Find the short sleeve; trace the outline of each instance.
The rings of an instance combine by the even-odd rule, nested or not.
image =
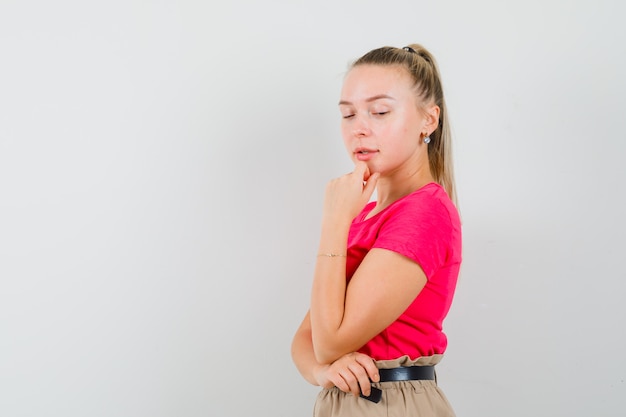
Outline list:
[[[453,227],[448,208],[441,200],[428,193],[408,196],[389,210],[376,238],[373,247],[394,251],[411,259],[418,263],[429,280],[445,263],[449,257],[450,245],[452,239]]]

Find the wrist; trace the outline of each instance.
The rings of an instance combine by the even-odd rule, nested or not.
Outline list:
[[[318,253],[317,257],[341,258],[346,258],[347,256],[347,254],[343,252],[338,252],[340,251],[336,252],[322,252]]]
[[[331,221],[327,222],[325,221],[321,228],[320,253],[325,253],[329,252],[338,253],[345,253],[345,250],[341,251],[340,249],[345,249],[350,228],[351,222],[343,222]]]
[[[330,216],[324,216],[322,219],[322,230],[326,229],[331,230],[347,230],[349,229],[353,219],[336,215]]]
[[[313,377],[318,386],[322,387],[326,386],[328,382],[328,378],[326,376],[326,371],[329,367],[329,365],[324,365],[319,363],[314,366],[313,371]]]

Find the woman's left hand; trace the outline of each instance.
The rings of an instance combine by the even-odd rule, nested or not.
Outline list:
[[[361,162],[357,163],[353,172],[330,181],[327,186],[324,203],[323,221],[332,227],[341,224],[350,223],[358,214],[368,202],[374,191],[379,177],[378,173],[371,174],[366,163]]]
[[[356,352],[352,352],[341,357],[331,364],[320,366],[315,373],[315,377],[318,384],[327,389],[335,386],[342,391],[358,396],[362,393],[366,396],[371,395],[371,386],[370,381],[378,382],[380,377],[378,370],[372,358],[364,354]]]

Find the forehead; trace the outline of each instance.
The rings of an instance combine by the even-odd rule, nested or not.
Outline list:
[[[341,101],[356,102],[377,96],[386,95],[398,100],[404,99],[409,97],[414,98],[413,81],[407,70],[400,66],[364,65],[358,65],[350,70],[345,77],[341,93]]]

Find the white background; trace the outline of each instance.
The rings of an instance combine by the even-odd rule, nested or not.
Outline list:
[[[626,7],[619,1],[325,1],[106,1],[0,1],[0,416],[309,416],[317,389],[308,385],[296,371],[288,354],[292,335],[307,308],[325,181],[352,169],[341,144],[337,104],[342,78],[349,62],[374,47],[423,42],[439,60],[453,128],[458,187],[464,228],[464,262],[455,301],[445,325],[450,344],[438,378],[459,416],[623,416],[626,411],[625,195],[626,32],[623,22]]]

